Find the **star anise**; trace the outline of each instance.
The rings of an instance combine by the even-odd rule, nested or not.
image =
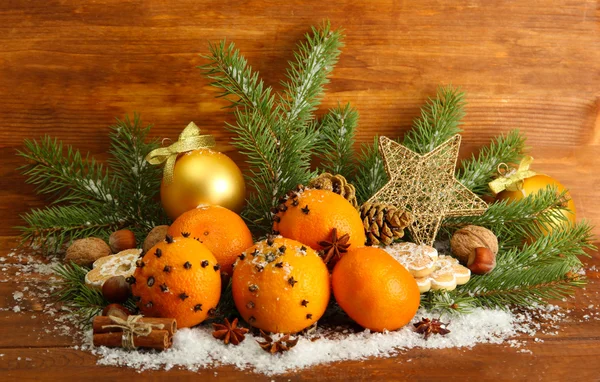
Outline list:
[[[425,337],[426,341],[431,334],[436,334],[445,335],[451,332],[445,327],[449,324],[442,323],[439,319],[434,319],[430,320],[429,318],[422,318],[421,322],[414,323],[415,331],[420,334],[424,334],[424,339]]]
[[[278,341],[274,341],[273,338],[261,330],[261,337],[266,341],[262,342],[257,340],[257,342],[261,347],[264,350],[272,354],[286,351],[290,349],[296,345],[299,338],[291,339],[289,333],[279,339]]]
[[[337,228],[332,228],[331,238],[328,242],[327,240],[318,242],[319,245],[323,247],[324,262],[327,264],[334,258],[340,258],[342,253],[346,253],[348,248],[350,245],[348,242],[350,238],[349,234],[345,234],[339,238],[337,235]]]
[[[228,319],[224,319],[224,324],[213,323],[213,337],[223,340],[225,344],[230,344],[237,345],[245,339],[245,335],[249,329],[241,327],[237,327],[238,321],[236,317],[231,324]]]

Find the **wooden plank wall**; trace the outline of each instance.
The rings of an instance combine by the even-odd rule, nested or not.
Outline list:
[[[536,169],[554,176],[572,190],[579,216],[594,221],[600,234],[600,205],[596,190],[600,185],[600,43],[598,2],[581,0],[544,1],[536,0],[507,1],[487,0],[457,1],[249,1],[147,0],[47,1],[4,0],[0,6],[0,235],[13,235],[21,213],[44,204],[14,169],[22,162],[13,154],[25,138],[49,134],[104,159],[108,128],[115,118],[137,111],[146,122],[153,123],[155,136],[174,138],[191,119],[218,138],[221,149],[239,160],[229,144],[223,124],[232,119],[196,67],[204,62],[199,55],[207,52],[207,42],[225,38],[235,42],[268,84],[277,88],[296,43],[312,26],[327,18],[346,31],[346,46],[331,80],[322,110],[341,102],[351,102],[362,113],[358,141],[370,141],[376,133],[397,137],[409,128],[421,105],[441,83],[459,86],[468,93],[468,106],[462,152],[465,156],[497,134],[517,127],[527,134]]]

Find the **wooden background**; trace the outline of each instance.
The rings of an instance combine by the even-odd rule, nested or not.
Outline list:
[[[225,38],[235,42],[268,84],[277,88],[296,43],[312,26],[327,18],[346,31],[346,46],[331,79],[322,109],[350,101],[361,113],[358,142],[370,141],[375,133],[396,137],[409,128],[425,98],[434,95],[437,85],[450,83],[466,90],[468,105],[462,153],[466,156],[498,134],[517,127],[527,134],[536,169],[556,177],[572,190],[580,218],[589,218],[600,228],[600,203],[596,189],[600,186],[600,54],[599,11],[597,1],[380,1],[173,1],[55,1],[4,0],[0,4],[0,206],[3,219],[0,235],[14,235],[12,227],[21,224],[18,215],[43,203],[15,170],[21,162],[14,154],[25,138],[37,138],[47,133],[102,158],[108,146],[107,133],[115,118],[138,111],[145,122],[154,124],[155,136],[175,138],[191,119],[219,139],[220,148],[240,160],[232,151],[223,122],[232,118],[222,107],[228,103],[214,98],[216,93],[196,67],[205,61],[198,55],[207,52],[207,42]]]
[[[191,119],[218,139],[221,149],[239,161],[222,126],[232,119],[196,67],[204,63],[199,54],[207,53],[207,42],[225,38],[236,43],[254,68],[276,89],[297,41],[313,26],[327,18],[346,31],[346,45],[325,96],[322,111],[340,102],[351,102],[361,113],[358,142],[370,141],[375,133],[396,137],[408,129],[425,99],[433,95],[439,84],[452,84],[466,90],[468,105],[462,151],[464,157],[499,133],[518,127],[528,135],[535,170],[554,176],[572,190],[580,218],[591,219],[600,235],[600,173],[600,12],[598,2],[589,0],[355,1],[209,1],[191,0],[149,1],[1,0],[0,9],[0,238],[17,234],[12,227],[21,224],[18,215],[45,203],[14,169],[22,163],[14,154],[25,138],[36,138],[48,134],[105,159],[108,128],[116,118],[138,111],[145,122],[154,124],[154,136],[175,138]],[[302,373],[305,378],[369,379],[375,376],[381,379],[411,378],[415,380],[484,378],[506,378],[591,380],[598,377],[599,321],[569,324],[559,337],[547,337],[544,344],[528,340],[533,357],[495,346],[477,346],[473,350],[413,351],[407,356],[416,362],[392,359],[324,366]],[[79,379],[88,374],[96,361],[89,354],[67,348],[71,341],[48,334],[32,342],[17,334],[40,329],[39,321],[10,312],[1,314],[0,367],[10,378],[33,379],[51,375]],[[576,307],[598,306],[598,271],[588,291],[580,291]],[[0,308],[10,308],[18,277],[11,283],[0,284]],[[134,371],[106,367],[94,376],[108,379],[138,377]],[[145,376],[213,377],[213,370],[197,375],[182,372],[152,373]],[[221,378],[235,380],[244,375],[229,368],[218,368]],[[14,239],[0,239],[1,256],[14,245]],[[596,253],[590,263],[600,267],[600,257]]]

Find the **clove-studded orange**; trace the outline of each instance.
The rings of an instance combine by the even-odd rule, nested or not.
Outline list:
[[[235,304],[240,314],[250,325],[269,332],[294,333],[313,325],[324,313],[330,297],[329,273],[326,266],[314,250],[297,241],[279,237],[270,237],[243,252],[235,264],[232,282],[232,291]]]
[[[373,331],[396,330],[410,322],[415,315],[420,303],[420,294],[418,286],[413,276],[394,258],[381,248],[375,247],[363,247],[349,250],[336,265],[332,273],[332,287],[336,301],[346,314],[360,325]]]
[[[343,197],[331,191],[314,189],[305,189],[300,187],[295,191],[289,192],[280,202],[275,212],[273,228],[274,233],[299,241],[318,251],[327,250],[327,243],[331,242],[332,236],[339,238],[350,235],[344,244],[349,244],[350,248],[362,247],[366,240],[363,224],[358,211]]]
[[[166,239],[153,247],[138,259],[136,269],[133,275],[126,280],[132,285],[132,294],[142,314],[151,317],[162,317],[175,318],[179,327],[190,327],[201,323],[215,309],[220,299],[221,287],[220,267],[215,258],[205,245],[191,238],[173,237],[167,235]]]
[[[195,239],[207,246],[222,267],[221,271],[230,275],[232,272],[232,265],[241,252],[253,245],[253,241],[251,233],[247,226],[240,216],[234,212],[221,206],[211,205],[202,205],[195,209],[186,212],[179,216],[168,229],[168,234],[175,236],[188,236]]]

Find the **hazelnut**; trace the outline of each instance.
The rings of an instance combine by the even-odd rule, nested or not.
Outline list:
[[[126,229],[122,229],[115,232],[110,235],[109,240],[109,245],[113,253],[118,253],[124,250],[129,249],[136,248],[136,241],[134,233],[131,231]]]
[[[102,314],[104,316],[114,316],[126,320],[127,318],[131,313],[128,309],[123,306],[119,304],[114,303],[108,305],[103,309]]]
[[[488,229],[483,227],[472,225],[468,225],[455,232],[450,241],[452,254],[464,265],[468,265],[472,261],[475,256],[475,249],[482,247],[488,248],[492,252],[494,256],[497,255],[498,249],[498,240],[494,233]]]
[[[103,295],[109,302],[114,303],[122,303],[126,301],[129,297],[131,293],[131,289],[129,284],[124,276],[113,276],[105,281],[102,287],[102,291]]]
[[[167,231],[169,227],[168,225],[162,225],[153,228],[149,233],[144,241],[142,249],[145,254],[147,252],[158,243],[164,240],[167,234]]]
[[[66,263],[72,262],[80,266],[91,267],[94,262],[99,258],[111,255],[111,248],[101,239],[93,237],[76,240],[69,246],[66,252],[65,261]]]
[[[495,268],[496,264],[496,255],[488,248],[483,247],[479,247],[474,250],[474,255],[472,260],[470,260],[467,266],[471,271],[472,273],[481,275],[486,274],[490,272]]]

